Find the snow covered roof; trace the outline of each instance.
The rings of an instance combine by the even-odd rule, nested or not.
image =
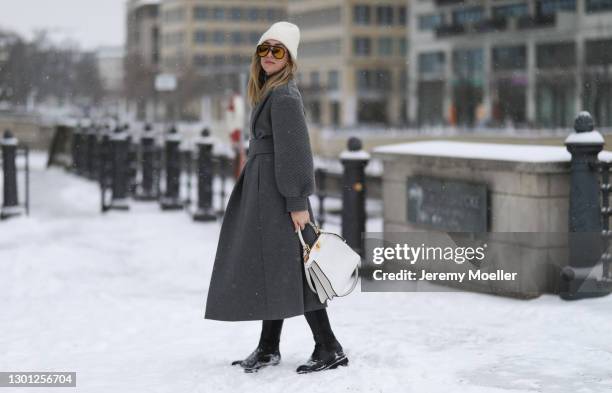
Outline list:
[[[438,156],[458,158],[537,163],[552,162],[567,162],[571,160],[571,155],[564,146],[528,145],[464,142],[441,140],[403,143],[379,146],[371,151],[376,154],[398,154],[428,156]],[[612,161],[612,151],[601,151],[598,158],[603,161]]]

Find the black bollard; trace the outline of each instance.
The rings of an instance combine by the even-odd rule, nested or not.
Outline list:
[[[87,153],[86,158],[86,175],[88,179],[93,180],[97,178],[96,162],[97,148],[97,137],[98,129],[97,125],[92,125],[89,129],[86,138]]]
[[[348,151],[343,151],[340,156],[340,160],[344,168],[343,173],[342,212],[342,235],[348,244],[359,254],[363,257],[363,242],[362,233],[365,232],[366,216],[365,204],[366,200],[365,169],[370,157],[368,153],[362,150],[362,145],[361,140],[355,137],[350,137],[347,144]]]
[[[80,164],[82,144],[82,130],[80,124],[79,124],[73,129],[71,145],[72,164],[72,168],[73,172],[79,174],[80,170],[79,168]]]
[[[181,172],[184,172],[186,185],[186,196],[183,202],[184,206],[190,207],[191,203],[192,184],[193,166],[193,153],[191,149],[180,149],[181,163]]]
[[[93,158],[92,163],[93,167],[91,171],[94,180],[99,180],[101,167],[102,155],[102,138],[104,134],[108,133],[108,125],[100,125],[96,130],[95,137],[95,141],[93,151]]]
[[[602,213],[600,205],[599,175],[597,170],[598,154],[603,148],[604,140],[601,134],[594,130],[593,120],[589,112],[581,112],[575,120],[575,133],[570,134],[565,141],[566,148],[571,154],[569,225],[569,265],[562,269],[560,284],[560,297],[566,300],[572,300],[590,297],[601,296],[609,293],[609,289],[601,288],[600,274],[596,273],[596,267],[601,264],[602,250]]]
[[[78,138],[77,139],[78,143],[77,152],[77,175],[86,177],[87,173],[87,158],[88,152],[87,147],[88,147],[87,143],[88,127],[80,125],[79,128]]]
[[[213,142],[208,129],[204,129],[196,143],[198,151],[197,173],[198,185],[198,194],[197,209],[193,216],[194,221],[213,221],[217,219],[213,206],[213,163],[212,158]]]
[[[175,210],[182,209],[183,205],[179,198],[180,188],[180,163],[180,153],[179,149],[180,141],[180,136],[177,132],[176,128],[173,127],[166,136],[165,145],[165,166],[166,170],[165,183],[165,193],[160,199],[160,205],[163,210]]]
[[[79,150],[79,174],[84,177],[90,177],[88,172],[89,168],[89,158],[90,154],[89,145],[89,135],[91,131],[91,127],[85,125],[82,129],[80,140],[81,146]]]
[[[218,174],[220,177],[220,206],[216,213],[218,217],[223,217],[225,213],[225,209],[226,189],[225,191],[226,183],[226,173],[229,168],[229,164],[231,157],[223,153],[217,157],[218,167]]]
[[[106,125],[101,134],[98,144],[98,172],[101,195],[101,210],[104,214],[110,207],[110,202],[107,204],[106,197],[106,191],[111,189],[112,181],[112,154],[110,137],[112,133],[110,129],[110,126]]]
[[[110,207],[110,209],[125,210],[129,210],[128,197],[129,186],[128,169],[128,148],[127,133],[121,128],[117,128],[111,137],[112,165],[112,197]]]
[[[127,150],[128,148],[127,157],[128,185],[128,192],[131,197],[136,195],[137,184],[138,166],[138,148],[137,144],[133,142],[133,137],[128,132],[127,139]]]
[[[158,199],[158,195],[156,177],[159,177],[159,164],[155,161],[158,158],[157,149],[151,126],[148,123],[145,127],[144,132],[141,138],[140,149],[140,156],[141,178],[140,188],[137,190],[136,199],[149,201]]]
[[[321,168],[317,168],[315,171],[315,181],[317,189],[316,195],[317,195],[319,203],[318,224],[319,228],[323,227],[325,223],[325,214],[324,203],[326,195],[326,188],[325,184],[326,178],[326,174],[325,170]]]
[[[22,211],[19,205],[18,200],[17,175],[16,161],[18,141],[9,130],[6,130],[1,141],[0,142],[2,150],[3,187],[3,203],[0,212],[0,219],[6,219],[15,216],[20,215]]]

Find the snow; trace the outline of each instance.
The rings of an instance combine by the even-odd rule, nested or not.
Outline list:
[[[605,141],[602,135],[597,131],[591,131],[587,132],[576,132],[569,134],[565,141],[565,144],[599,144],[604,145]]]
[[[16,138],[12,137],[8,137],[8,138],[5,136],[0,139],[0,145],[9,146],[17,146],[18,142],[18,141]]]
[[[458,392],[467,393],[530,392],[602,392],[612,390],[612,344],[609,338],[612,315],[612,296],[569,302],[549,294],[527,301],[482,294],[457,292],[367,293],[357,289],[349,297],[331,300],[328,312],[335,333],[350,360],[349,367],[301,376],[293,370],[311,354],[314,342],[303,316],[286,320],[281,341],[282,364],[247,375],[229,362],[246,356],[255,348],[259,336],[260,322],[222,322],[203,319],[203,310],[220,227],[218,223],[194,223],[185,212],[162,212],[156,203],[132,202],[130,212],[112,211],[103,215],[99,212],[99,191],[96,184],[54,168],[43,170],[45,157],[33,157],[31,216],[0,222],[0,371],[77,371],[77,386],[68,392],[313,392],[319,386],[330,392]],[[368,221],[368,230],[380,230],[380,220]],[[18,392],[41,392],[34,388],[19,388]],[[323,228],[338,232],[337,224]],[[317,198],[311,198],[315,213]]]
[[[328,172],[333,174],[340,175],[343,173],[343,166],[338,158],[327,157],[318,155],[314,155],[313,159],[314,163],[314,167],[323,169]],[[370,158],[367,164],[364,169],[366,175],[371,176],[378,177],[382,175],[383,171],[383,164],[381,159],[375,158]],[[361,159],[367,159],[365,155]]]
[[[343,150],[340,154],[339,156],[341,160],[369,160],[371,155],[367,152],[363,150],[353,151]]]
[[[461,142],[442,140],[403,143],[379,146],[373,149],[373,153],[390,154],[400,154],[426,156],[437,156],[457,158],[523,162],[567,162],[571,161],[571,155],[565,147],[538,145],[527,145]],[[612,151],[601,151],[598,158],[603,161],[612,161]]]

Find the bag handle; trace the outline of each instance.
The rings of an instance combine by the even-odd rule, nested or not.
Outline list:
[[[301,243],[304,249],[304,255],[303,253],[304,260],[304,264],[307,260],[307,257],[311,249],[310,245],[306,244],[304,240],[300,229],[298,229],[297,232]],[[320,234],[320,230],[316,225],[311,222],[308,222],[309,226],[310,224],[318,237]]]

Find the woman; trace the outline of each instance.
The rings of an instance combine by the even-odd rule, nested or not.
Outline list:
[[[250,122],[250,138],[248,158],[231,193],[222,225],[207,298],[205,318],[225,321],[262,320],[262,328],[258,347],[245,359],[231,362],[249,372],[280,363],[279,341],[284,318],[304,314],[311,329],[315,342],[315,348],[307,362],[296,369],[299,374],[333,368],[348,364],[348,359],[331,329],[326,311],[326,303],[321,304],[306,283],[302,257],[302,247],[296,231],[302,230],[306,241],[313,242],[308,223],[314,221],[309,198],[315,190],[313,160],[301,96],[294,79],[300,33],[297,25],[282,21],[272,25],[260,38],[251,63],[248,94],[253,107]]]

